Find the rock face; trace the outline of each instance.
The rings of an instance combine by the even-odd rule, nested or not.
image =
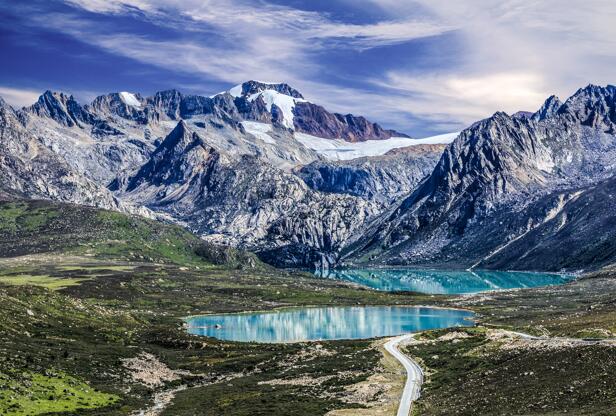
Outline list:
[[[562,211],[583,215],[583,211],[573,205],[581,195],[595,195],[595,201],[600,201],[596,187],[613,177],[616,158],[616,138],[613,133],[615,102],[614,98],[615,88],[590,86],[579,91],[556,109],[558,103],[552,96],[538,113],[538,117],[516,119],[500,112],[462,132],[446,150],[431,175],[407,198],[399,202],[372,224],[368,232],[355,240],[347,250],[347,261],[369,261],[391,264],[413,264],[420,263],[445,264],[468,267],[484,267],[508,264],[515,264],[523,269],[546,268],[534,266],[530,253],[524,260],[496,261],[511,255],[510,251],[523,245],[529,253],[542,243],[536,233],[557,218],[563,218]],[[588,246],[599,247],[606,234],[586,233]],[[611,224],[610,214],[597,207],[598,223]],[[566,263],[565,259],[550,257],[552,266]]]
[[[348,194],[368,199],[387,206],[398,198],[407,194],[415,188],[421,180],[431,173],[446,146],[442,145],[419,145],[393,150],[382,156],[372,157],[365,157],[344,161],[329,162],[325,161],[316,161],[298,169],[297,173],[306,183],[311,188],[322,192]]]
[[[0,98],[0,181],[4,197],[11,195],[19,198],[24,197],[55,200],[90,205],[104,208],[131,211],[131,209],[120,202],[105,188],[93,182],[76,172],[60,157],[45,146],[24,127],[13,109]],[[79,111],[72,108],[70,97],[47,94],[35,105],[37,110],[57,118],[62,123],[76,123],[79,119]]]
[[[322,107],[308,102],[298,102],[294,108],[294,124],[297,131],[320,137],[332,139],[341,138],[350,142],[356,142],[370,140],[379,140],[388,139],[392,137],[410,137],[402,133],[397,132],[393,130],[386,130],[376,123],[371,123],[363,117],[350,114],[343,115],[336,113],[330,113]]]
[[[84,124],[90,124],[93,118],[93,116],[82,108],[82,107],[72,96],[68,96],[62,93],[52,92],[48,90],[44,94],[40,96],[37,102],[28,109],[32,113],[40,117],[48,118],[53,120],[64,126],[70,127],[77,126]]]
[[[384,139],[402,134],[387,130],[360,117],[330,113],[307,100],[289,85],[250,81],[211,97],[184,95],[172,89],[146,97],[126,91],[104,95],[83,106],[69,95],[46,91],[33,106],[16,111],[2,101],[0,107],[0,198],[50,199],[138,213],[180,223],[209,241],[254,250],[264,260],[277,265],[325,268],[344,263],[418,264],[435,266],[532,269],[580,268],[614,262],[614,211],[611,206],[616,174],[616,87],[587,86],[563,102],[551,96],[536,113],[498,113],[467,128],[449,145],[417,145],[374,156],[335,162],[325,160],[317,145],[330,144],[378,149]]]
[[[297,167],[321,160],[320,155],[294,138],[293,107],[306,102],[301,93],[286,84],[268,84],[250,81],[223,93],[210,97],[182,94],[175,90],[162,91],[148,97],[128,92],[106,94],[83,106],[66,94],[46,91],[33,106],[16,111],[8,106],[3,106],[3,125],[10,151],[1,150],[3,183],[0,189],[0,197],[46,198],[161,216],[168,220],[182,223],[207,239],[230,245],[250,248],[275,264],[291,266],[327,267],[337,261],[337,255],[348,238],[358,232],[366,221],[376,215],[383,202],[376,197],[381,178],[388,178],[393,196],[394,176],[400,175],[399,193],[416,183],[420,170],[409,162],[409,173],[404,172],[405,158],[384,157],[382,161],[367,162],[363,180],[373,189],[374,198],[356,191],[332,193],[310,188],[294,171]],[[362,122],[353,127],[354,132],[365,138],[377,138],[383,130],[361,118]]]
[[[272,263],[283,266],[326,266],[336,261],[336,254],[350,235],[357,231],[363,222],[376,213],[376,206],[368,201],[346,195],[329,195],[313,191],[299,178],[292,174],[276,168],[252,156],[245,155],[237,159],[227,157],[213,148],[181,121],[154,152],[150,160],[128,179],[119,194],[123,199],[143,203],[154,211],[163,212],[185,224],[208,240],[219,243],[229,244],[253,250]]]
[[[532,115],[532,119],[536,121],[540,121],[545,119],[551,117],[556,114],[559,109],[562,105],[562,103],[558,97],[552,95],[546,100],[542,106],[537,112]]]

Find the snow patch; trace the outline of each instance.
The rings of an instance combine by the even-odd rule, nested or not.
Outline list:
[[[243,85],[244,84],[239,84],[232,88],[228,91],[230,95],[231,95],[234,97],[239,97],[242,95]]]
[[[414,140],[418,142],[417,144],[448,144],[452,142],[456,139],[460,132],[452,132],[454,133],[449,133],[438,135],[428,137]]]
[[[249,96],[248,99],[251,102],[255,100],[260,96],[264,101],[267,107],[268,111],[272,111],[272,105],[274,104],[281,109],[283,116],[282,124],[287,128],[294,129],[294,116],[293,111],[296,102],[305,102],[305,100],[292,97],[273,90],[266,90]]]
[[[120,96],[123,102],[128,105],[133,107],[140,108],[141,108],[141,104],[134,94],[127,92],[124,91],[119,93]]]
[[[275,141],[268,133],[272,131],[272,126],[269,124],[257,122],[249,121],[243,121],[241,123],[245,130],[259,139],[266,143],[273,144],[277,143]]]
[[[348,160],[363,157],[383,155],[393,149],[400,148],[422,144],[445,144],[450,143],[457,137],[459,133],[451,133],[419,139],[414,139],[402,137],[395,137],[385,140],[370,140],[362,142],[351,143],[341,139],[327,139],[314,136],[303,133],[295,132],[295,138],[305,146],[315,151],[329,160]]]

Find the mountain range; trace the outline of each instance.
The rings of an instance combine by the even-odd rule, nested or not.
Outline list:
[[[48,199],[106,208],[180,224],[208,241],[252,250],[264,260],[278,266],[320,268],[357,265],[405,265],[532,270],[579,270],[613,263],[616,258],[616,218],[613,199],[616,182],[616,87],[588,85],[563,102],[551,96],[537,112],[497,113],[456,134],[433,139],[415,139],[355,115],[333,113],[311,102],[288,84],[249,81],[214,96],[186,95],[171,89],[146,97],[126,91],[104,95],[83,106],[71,95],[47,90],[32,106],[16,110],[0,100],[0,196],[4,198]]]

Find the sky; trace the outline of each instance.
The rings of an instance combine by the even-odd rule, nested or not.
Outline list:
[[[586,84],[616,84],[616,3],[612,0],[499,0],[161,0],[0,0],[0,96],[15,107],[32,104],[45,89],[71,93],[84,104],[98,95],[118,91],[138,92],[145,96],[160,90],[175,88],[186,93],[211,95],[248,80],[286,82],[300,91],[307,99],[332,111],[362,115],[385,126],[418,137],[457,131],[498,111],[534,111],[553,93],[564,99]]]

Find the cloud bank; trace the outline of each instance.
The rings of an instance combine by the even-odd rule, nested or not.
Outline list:
[[[616,64],[616,3],[606,0],[589,0],[583,3],[572,0],[532,2],[517,0],[492,1],[488,0],[367,0],[363,1],[333,0],[328,8],[319,8],[310,1],[299,7],[297,1],[189,0],[64,0],[64,9],[27,15],[34,25],[69,36],[110,54],[174,73],[192,76],[191,91],[208,95],[218,91],[200,90],[198,85],[213,82],[229,86],[250,79],[286,82],[301,90],[312,101],[324,104],[333,110],[361,114],[394,128],[419,136],[458,130],[497,111],[536,110],[546,97],[554,93],[566,97],[576,89],[589,83],[607,84],[614,81],[613,69]],[[13,91],[13,102],[32,100],[28,92]]]

